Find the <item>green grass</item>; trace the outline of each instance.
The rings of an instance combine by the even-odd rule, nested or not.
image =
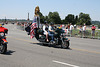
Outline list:
[[[81,36],[81,34],[79,34],[79,30],[77,29],[75,30],[73,30],[72,35],[75,36],[75,35],[78,36],[78,35]],[[86,30],[86,37],[90,37],[91,38],[92,37],[91,32],[93,31],[89,30]],[[99,38],[98,37],[100,38],[100,30],[95,30],[95,38]],[[70,34],[70,33],[69,32],[69,34]]]

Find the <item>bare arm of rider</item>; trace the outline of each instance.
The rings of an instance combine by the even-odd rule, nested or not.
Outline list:
[[[51,30],[51,26],[49,26],[49,31],[52,32],[56,32],[53,30]]]

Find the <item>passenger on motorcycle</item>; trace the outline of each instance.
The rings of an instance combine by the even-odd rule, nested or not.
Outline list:
[[[48,42],[49,41],[48,36],[48,26],[47,21],[45,21],[43,27],[44,35],[46,35],[46,41]]]
[[[53,43],[54,39],[54,31],[55,33],[54,28],[54,23],[52,21],[50,24],[48,34],[49,32],[49,36],[51,36],[52,40],[51,40]]]
[[[2,24],[0,24],[0,32],[8,33],[8,29],[3,27],[2,28]]]

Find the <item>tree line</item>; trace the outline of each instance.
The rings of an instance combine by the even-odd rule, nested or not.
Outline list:
[[[48,23],[53,22],[56,24],[68,24],[72,23],[74,25],[75,24],[79,25],[83,25],[85,23],[87,25],[91,25],[91,19],[89,15],[89,14],[82,13],[82,12],[78,15],[76,16],[72,14],[67,14],[69,15],[65,16],[65,19],[61,20],[61,19],[58,12],[49,12],[48,16],[43,16],[43,15],[40,11],[39,16],[40,14],[40,20],[42,24],[44,21],[47,21]]]
[[[56,24],[68,24],[72,23],[74,25],[75,24],[79,25],[83,25],[85,23],[87,25],[91,25],[92,22],[90,17],[89,14],[82,13],[82,12],[78,15],[76,15],[76,16],[72,14],[69,14],[66,16],[65,17],[62,21],[61,19],[58,12],[48,12],[50,13],[46,16],[44,16],[40,11],[39,14],[41,23],[44,23],[44,21],[47,21],[48,23],[53,22]],[[24,19],[20,20],[16,19],[18,20],[14,19],[0,19],[0,21],[5,22],[6,21],[10,22],[11,21],[21,21],[25,22],[26,21],[27,23],[27,20]],[[30,21],[32,21],[31,19]]]

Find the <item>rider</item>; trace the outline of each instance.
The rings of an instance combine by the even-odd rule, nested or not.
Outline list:
[[[47,21],[45,21],[43,27],[44,35],[46,35],[46,41],[48,42],[49,41],[48,38],[48,26]]]
[[[0,24],[0,32],[8,33],[8,29],[3,27],[2,28],[2,24]]]
[[[51,36],[52,40],[51,40],[53,43],[54,39],[54,31],[55,33],[54,28],[54,23],[52,21],[50,24],[48,34],[49,32],[49,36]]]

